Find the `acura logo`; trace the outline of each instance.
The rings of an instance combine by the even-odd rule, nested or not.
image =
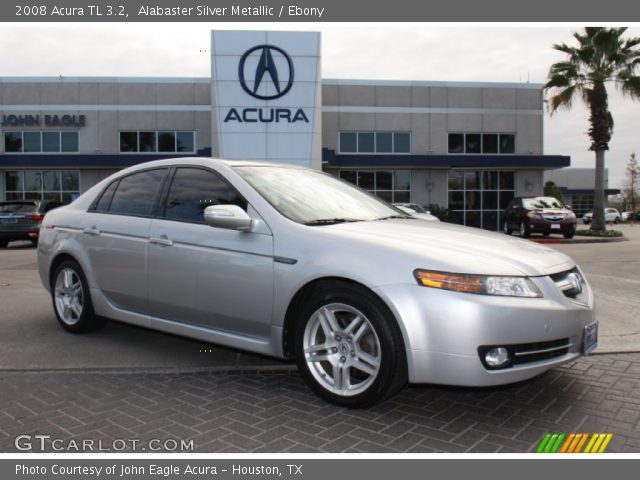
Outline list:
[[[293,84],[294,74],[293,64],[288,54],[280,48],[272,45],[258,45],[246,51],[240,59],[238,70],[240,83],[245,92],[258,99],[269,100],[280,98],[290,90]],[[253,71],[254,61],[247,62],[250,58],[254,59],[259,55],[257,65]],[[271,94],[266,92],[276,92]],[[252,56],[254,52],[258,53]]]

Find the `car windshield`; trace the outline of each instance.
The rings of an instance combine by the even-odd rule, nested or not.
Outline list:
[[[548,209],[552,208],[556,209],[560,209],[564,208],[564,204],[555,198],[551,197],[537,197],[535,198],[523,199],[523,205],[525,209],[531,210]]]
[[[27,213],[32,212],[36,210],[36,206],[34,203],[16,202],[15,203],[11,202],[12,203],[6,202],[8,203],[0,203],[0,211],[5,213],[9,212],[14,213]]]
[[[338,223],[353,221],[367,221],[391,218],[411,218],[402,212],[374,196],[348,183],[330,175],[307,169],[263,166],[239,166],[235,170],[274,207],[282,214],[290,219],[300,223],[315,225]]]
[[[412,210],[416,213],[426,214],[427,213],[423,208],[416,204],[409,204],[405,206]]]

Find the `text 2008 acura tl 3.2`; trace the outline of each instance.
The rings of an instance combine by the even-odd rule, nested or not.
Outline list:
[[[415,219],[371,195],[329,175],[308,169],[262,163],[191,158],[150,162],[123,170],[93,187],[72,204],[48,213],[41,229],[38,253],[41,280],[52,295],[54,311],[61,326],[72,333],[97,329],[107,318],[276,357],[296,358],[301,374],[315,392],[332,402],[352,407],[367,406],[391,396],[408,382],[485,386],[521,381],[590,352],[597,344],[593,294],[579,267],[566,255],[530,242],[472,228]]]

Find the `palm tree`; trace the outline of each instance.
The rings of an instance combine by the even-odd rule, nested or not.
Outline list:
[[[640,65],[640,37],[624,39],[622,37],[627,28],[586,27],[583,32],[575,32],[573,36],[579,45],[575,47],[563,43],[554,45],[553,48],[568,55],[566,59],[551,66],[544,90],[551,94],[548,105],[551,115],[561,108],[570,109],[576,95],[580,96],[590,111],[589,118],[590,127],[588,131],[591,141],[590,150],[595,152],[595,179],[593,216],[591,230],[606,230],[604,215],[604,159],[613,131],[614,122],[608,107],[608,96],[606,84],[612,82],[624,94],[634,99],[640,99],[640,76],[636,75],[636,70]]]

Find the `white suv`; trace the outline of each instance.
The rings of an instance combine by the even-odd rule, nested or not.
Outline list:
[[[621,216],[618,210],[614,208],[605,208],[605,222],[620,223],[621,219]],[[588,212],[583,216],[583,220],[584,224],[590,224],[591,220],[592,220],[593,212]]]

